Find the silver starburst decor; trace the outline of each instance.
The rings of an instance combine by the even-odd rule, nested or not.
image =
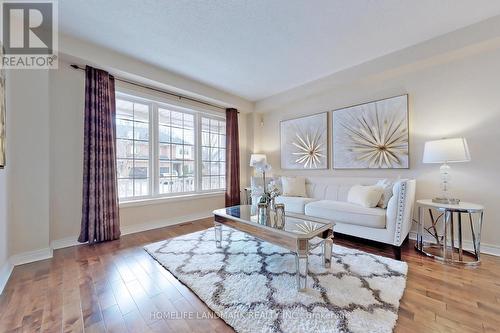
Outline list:
[[[284,169],[326,169],[328,160],[327,137],[327,113],[324,113],[281,122],[281,167]]]
[[[333,116],[334,140],[334,168],[408,168],[408,142],[407,95],[392,98],[335,111]]]

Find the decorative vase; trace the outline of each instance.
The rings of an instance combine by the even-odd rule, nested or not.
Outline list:
[[[269,209],[268,204],[264,202],[260,202],[258,205],[258,223],[264,225],[266,225],[268,220],[269,213]]]
[[[276,208],[275,198],[274,197],[270,199],[270,206],[271,210],[275,210]]]
[[[276,204],[275,206],[274,213],[275,211],[274,220],[274,224],[277,229],[284,229],[285,225],[285,208],[284,204]]]

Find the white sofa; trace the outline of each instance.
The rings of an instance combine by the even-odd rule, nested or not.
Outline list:
[[[416,185],[415,180],[409,179],[394,180],[393,195],[389,201],[386,209],[380,208],[367,208],[347,202],[347,195],[350,188],[354,185],[372,185],[382,178],[334,177],[306,177],[306,187],[307,197],[293,197],[281,196],[277,198],[276,202],[285,204],[285,211],[297,215],[302,215],[311,220],[331,220],[335,222],[334,232],[367,239],[392,245],[397,259],[401,257],[400,246],[408,235],[411,227]],[[259,196],[252,196],[252,202],[258,202]],[[280,184],[279,177],[275,177],[275,181]]]

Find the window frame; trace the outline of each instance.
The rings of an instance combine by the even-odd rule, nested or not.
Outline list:
[[[186,197],[194,197],[198,195],[205,197],[211,194],[215,195],[224,194],[225,188],[202,190],[202,118],[206,118],[215,119],[219,121],[227,121],[224,113],[208,110],[190,105],[182,105],[182,103],[172,102],[167,99],[126,89],[117,89],[115,98],[148,105],[150,109],[149,114],[149,195],[135,196],[119,198],[119,204],[125,204],[143,201],[149,203],[156,201],[161,202],[171,199],[176,199]],[[173,192],[161,194],[159,190],[160,186],[159,182],[160,178],[159,129],[159,109],[163,108],[172,111],[185,113],[193,115],[194,119],[194,191]]]
[[[202,175],[203,161],[202,155],[203,151],[203,147],[202,133],[203,135],[202,126],[202,118],[213,119],[219,121],[223,120],[226,121],[226,117],[218,117],[211,115],[201,114],[199,121],[199,134],[198,132],[199,140],[199,166],[200,170],[199,177],[199,185],[200,193],[207,193],[213,192],[218,190],[212,189],[203,190],[203,173]],[[217,149],[222,149],[226,150],[225,158],[223,162],[225,168],[227,161],[227,146],[225,145],[223,149],[220,145],[217,145]],[[217,176],[220,181],[220,177],[224,176],[226,185],[227,183],[227,176],[225,171],[223,176],[220,172]],[[221,163],[220,157],[216,162]],[[214,177],[210,172],[210,178]],[[204,161],[207,162],[212,163],[213,161]],[[227,133],[223,134],[226,138]],[[217,136],[220,136],[220,133],[217,133]],[[210,135],[212,133],[209,131]]]
[[[152,113],[153,115],[152,107],[152,103],[145,99],[130,95],[124,94],[125,97],[122,98],[121,93],[117,92],[116,93],[115,99],[121,98],[120,99],[134,103],[138,103],[148,105],[149,109],[149,121],[148,126],[149,136],[149,140],[148,144],[149,148],[149,178],[148,176],[149,184],[149,190],[150,194],[148,195],[125,197],[123,202],[135,200],[142,200],[146,199],[151,198],[153,181],[153,167],[152,163],[153,159],[153,148],[151,143],[152,137]],[[134,189],[135,187],[135,178],[131,178],[134,180]],[[116,155],[115,160],[116,161],[119,159]],[[119,203],[123,200],[119,198]],[[116,137],[115,140],[119,140]],[[115,117],[116,120],[116,114]]]

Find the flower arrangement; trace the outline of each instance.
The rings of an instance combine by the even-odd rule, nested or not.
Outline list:
[[[260,203],[265,203],[269,205],[274,206],[274,199],[281,195],[281,192],[275,181],[271,181],[267,186],[267,188],[263,195],[261,196]],[[275,207],[270,207],[273,208]]]
[[[274,199],[282,194],[279,188],[274,180],[270,182],[267,187],[267,191],[269,194],[270,199]]]

